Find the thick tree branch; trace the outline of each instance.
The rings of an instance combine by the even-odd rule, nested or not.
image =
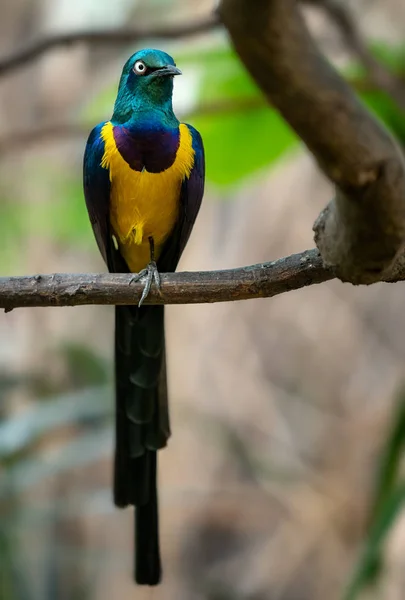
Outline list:
[[[303,0],[304,3],[314,6],[324,11],[329,18],[336,26],[339,30],[345,44],[355,57],[357,57],[363,66],[371,82],[378,88],[388,93],[401,109],[405,111],[405,85],[403,80],[377,60],[370,51],[355,21],[352,17],[349,9],[340,0]]]
[[[81,43],[92,45],[100,44],[116,46],[139,41],[143,39],[177,39],[210,31],[219,24],[215,18],[209,17],[197,22],[163,28],[129,28],[96,30],[92,29],[45,37],[36,41],[0,60],[0,77],[23,66],[38,58],[42,55],[56,48]]]
[[[318,249],[312,249],[270,262],[234,269],[215,271],[162,274],[162,285],[159,293],[154,286],[145,304],[192,304],[221,302],[271,297],[307,286],[324,282],[334,278],[333,270],[324,266]],[[7,312],[21,307],[74,306],[95,304],[100,305],[134,305],[139,301],[143,287],[142,281],[130,283],[131,274],[104,274],[60,274],[14,277],[0,277],[0,308]],[[390,282],[405,281],[405,254],[396,264],[395,271],[384,280]]]
[[[314,226],[316,243],[326,264],[332,266],[338,278],[355,283],[371,283],[387,276],[405,242],[405,169],[402,155],[389,134],[369,114],[346,83],[319,52],[308,32],[295,0],[256,0],[253,11],[250,0],[221,0],[220,15],[241,58],[270,101],[280,112],[311,150],[325,174],[336,184],[336,197],[321,214]]]
[[[162,284],[160,293],[153,287],[146,303],[155,304],[180,304],[218,302],[269,297],[288,291],[334,278],[333,273],[324,267],[318,251],[314,249],[272,262],[234,269],[217,271],[162,274]],[[51,306],[66,306],[96,304],[138,304],[144,285],[139,282],[129,283],[131,274],[106,274],[61,274],[18,277],[0,277],[0,308],[9,311],[18,307]]]

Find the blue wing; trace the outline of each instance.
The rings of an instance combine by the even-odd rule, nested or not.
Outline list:
[[[85,151],[83,169],[84,191],[87,208],[90,220],[97,243],[102,256],[110,270],[112,269],[111,258],[112,241],[111,237],[109,221],[110,185],[109,174],[108,170],[101,167],[101,163],[104,152],[104,142],[101,137],[101,130],[105,123],[100,123],[91,132],[88,139]]]
[[[192,144],[195,154],[193,167],[189,178],[186,178],[182,184],[180,202],[180,212],[178,222],[174,230],[167,241],[158,262],[158,267],[160,271],[165,272],[175,271],[176,267],[189,238],[201,205],[204,191],[205,171],[205,161],[203,143],[199,132],[191,126],[187,125],[192,136]]]

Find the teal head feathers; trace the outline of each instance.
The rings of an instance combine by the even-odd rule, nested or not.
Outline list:
[[[131,56],[124,66],[119,85],[118,94],[114,108],[113,121],[120,123],[128,121],[133,113],[148,112],[156,110],[172,115],[173,76],[181,74],[172,57],[162,51],[154,49],[143,49]]]

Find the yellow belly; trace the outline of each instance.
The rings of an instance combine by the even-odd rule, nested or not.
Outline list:
[[[189,177],[194,161],[194,153],[191,134],[187,126],[180,124],[180,140],[176,158],[172,166],[160,173],[138,172],[130,168],[117,149],[113,134],[113,125],[108,121],[103,128],[101,134],[105,144],[105,152],[101,163],[104,168],[108,168],[111,182],[110,203],[110,222],[120,250],[131,272],[138,272],[146,266],[150,259],[149,242],[148,238],[152,235],[155,245],[155,257],[158,258],[164,243],[170,234],[178,218],[181,185],[185,177]]]

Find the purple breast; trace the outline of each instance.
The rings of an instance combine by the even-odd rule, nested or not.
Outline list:
[[[131,131],[123,126],[116,125],[113,130],[115,142],[121,155],[131,168],[137,171],[142,171],[145,169],[149,172],[154,173],[158,173],[167,169],[174,163],[179,145],[179,128],[167,129],[163,128],[159,129],[147,129]]]

